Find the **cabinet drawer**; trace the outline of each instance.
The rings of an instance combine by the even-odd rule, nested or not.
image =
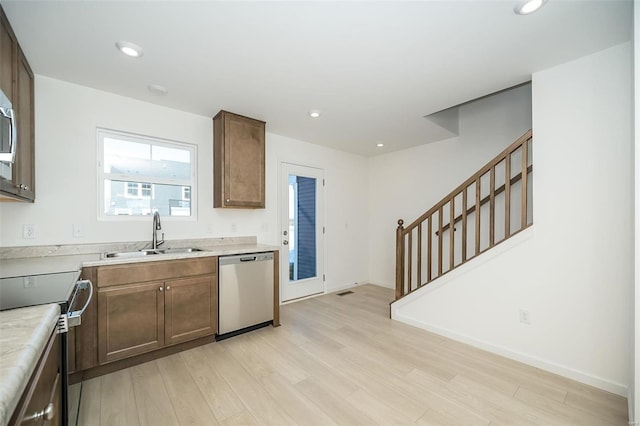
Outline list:
[[[217,257],[207,257],[196,259],[185,259],[159,262],[155,261],[135,264],[130,264],[107,266],[99,267],[97,271],[97,287],[103,287],[124,284],[138,283],[150,281],[155,281],[201,275],[215,274],[217,269]]]
[[[60,418],[61,408],[59,395],[61,391],[60,370],[60,336],[54,331],[50,338],[49,342],[42,357],[39,362],[37,367],[9,424],[15,425],[26,424],[43,424],[44,420],[39,414],[46,410],[49,405],[53,403],[53,420],[50,424],[59,424]]]

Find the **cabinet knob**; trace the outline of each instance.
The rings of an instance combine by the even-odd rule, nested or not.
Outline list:
[[[163,287],[159,287],[159,291],[163,292],[162,291],[165,289]]]
[[[226,199],[225,202],[226,203],[228,204],[230,201],[230,199]]]
[[[26,185],[25,184],[23,189],[25,190],[29,190],[29,187]]]
[[[168,291],[172,288],[170,286],[166,286],[166,290]]]

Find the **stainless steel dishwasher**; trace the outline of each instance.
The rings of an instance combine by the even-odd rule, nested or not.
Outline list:
[[[219,319],[217,340],[221,340],[238,334],[265,326],[273,323],[274,285],[274,270],[273,253],[268,252],[226,256],[219,256]]]

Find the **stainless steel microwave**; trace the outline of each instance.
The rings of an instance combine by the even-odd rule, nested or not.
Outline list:
[[[14,163],[15,159],[17,144],[17,138],[15,114],[12,103],[0,89],[0,161],[10,163]]]

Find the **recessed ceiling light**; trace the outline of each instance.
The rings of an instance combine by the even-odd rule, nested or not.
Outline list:
[[[314,118],[318,118],[321,114],[322,113],[318,110],[312,110],[308,113],[310,117]]]
[[[514,8],[514,13],[522,15],[527,15],[535,12],[541,8],[545,4],[547,0],[528,0],[521,3]]]
[[[384,144],[382,143],[377,143],[376,147],[380,148],[384,147]]]
[[[143,49],[139,46],[133,43],[122,41],[116,42],[116,47],[124,54],[131,57],[141,57],[143,54]]]
[[[148,90],[153,93],[159,95],[165,95],[169,92],[165,86],[155,84],[151,84],[147,86]]]

